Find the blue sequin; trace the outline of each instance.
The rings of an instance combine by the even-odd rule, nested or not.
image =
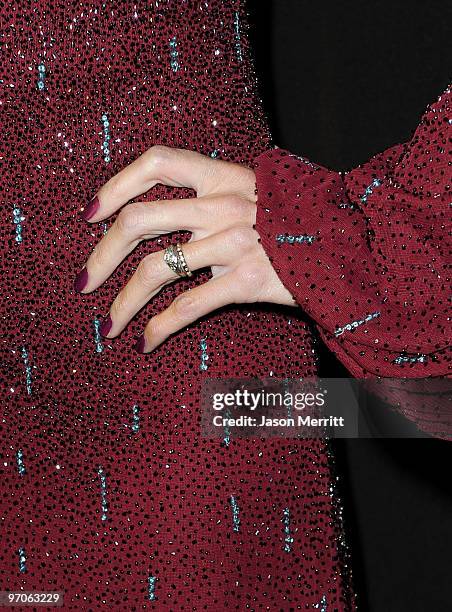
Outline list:
[[[278,243],[301,244],[306,243],[311,244],[316,240],[315,236],[311,235],[299,235],[281,234],[276,235],[276,240]]]
[[[101,517],[102,521],[107,520],[108,506],[107,501],[106,478],[103,468],[100,465],[98,469],[98,474],[100,478],[101,490],[101,501],[102,515]]]
[[[405,363],[425,363],[427,360],[427,355],[423,354],[415,355],[411,355],[401,354],[401,355],[394,359],[394,363],[398,365],[401,365]]]
[[[22,477],[26,472],[23,461],[23,450],[19,449],[16,454],[17,465],[19,473]]]
[[[340,327],[333,333],[336,337],[344,333],[344,331],[350,331],[355,328],[366,323],[375,318],[379,317],[381,313],[377,311],[368,315],[364,318],[359,320],[354,321],[342,327]]]
[[[46,69],[44,63],[43,65],[42,63],[38,65],[38,77],[37,86],[40,91],[44,91],[45,87]]]
[[[177,72],[180,68],[179,62],[178,60],[179,54],[177,48],[177,41],[176,37],[174,37],[170,40],[169,44],[170,48],[170,65],[173,72]]]
[[[234,495],[230,497],[230,502],[232,510],[233,527],[233,531],[235,532],[239,532],[240,528],[239,507],[236,499]]]
[[[290,511],[288,507],[283,510],[283,516],[282,520],[284,527],[284,546],[283,550],[286,552],[292,552],[292,546],[294,539],[291,534],[290,525]]]
[[[208,369],[208,365],[207,362],[209,358],[207,351],[207,338],[201,338],[200,344],[201,350],[201,359],[200,370],[204,371]]]
[[[135,404],[133,407],[133,416],[132,429],[135,434],[139,431],[140,423],[140,411],[139,406]]]
[[[21,243],[22,241],[22,223],[25,219],[20,208],[16,207],[13,210],[13,221],[16,227],[16,234],[15,238],[16,242]]]
[[[100,332],[101,320],[95,317],[94,322],[94,336],[96,348],[96,352],[101,353],[104,349],[102,341],[102,337]]]
[[[152,601],[156,600],[155,590],[156,582],[157,578],[154,576],[149,576],[148,579],[148,598],[151,602]]]
[[[314,609],[315,608],[320,610],[320,612],[327,612],[327,599],[325,595],[323,595],[321,599],[320,603],[314,605]]]
[[[26,378],[26,386],[27,392],[30,396],[32,393],[32,369],[29,362],[29,358],[28,353],[25,347],[22,347],[22,358],[24,362],[25,366]]]
[[[101,118],[103,125],[104,136],[104,140],[102,146],[103,151],[104,155],[104,160],[107,164],[111,161],[110,150],[110,142],[111,138],[110,129],[110,124],[108,118],[108,116],[104,113]]]
[[[364,193],[360,198],[361,202],[366,203],[368,196],[372,194],[374,189],[378,187],[383,183],[380,179],[375,178],[372,182],[366,189]]]
[[[226,447],[228,447],[230,443],[230,429],[228,425],[224,425],[224,436],[223,441]],[[230,409],[227,409],[224,414],[224,418],[229,419],[231,418],[231,414],[229,410]]]
[[[26,554],[25,550],[22,546],[18,551],[19,557],[19,571],[24,574],[27,570],[26,565]]]

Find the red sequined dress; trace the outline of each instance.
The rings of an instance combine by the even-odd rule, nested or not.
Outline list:
[[[249,50],[247,17],[242,2],[178,2],[174,1],[134,2],[44,0],[40,3],[17,1],[1,3],[2,169],[1,235],[4,258],[2,309],[2,506],[1,591],[64,592],[64,610],[289,610],[293,609],[354,610],[355,603],[341,513],[327,440],[288,440],[204,439],[200,433],[199,393],[205,377],[306,377],[317,373],[311,326],[301,309],[286,311],[263,305],[225,308],[174,336],[149,355],[136,354],[132,346],[149,318],[169,304],[179,292],[209,278],[207,271],[164,289],[115,341],[101,338],[98,325],[118,292],[146,253],[188,236],[183,232],[142,244],[101,288],[91,295],[74,294],[74,277],[111,222],[91,226],[81,220],[78,212],[102,184],[154,144],[174,145],[251,166],[259,155],[258,183],[276,177],[278,190],[284,177],[264,168],[286,155],[274,150],[259,99]],[[280,244],[273,234],[287,231],[275,217],[273,232],[266,219],[268,199],[281,206],[275,195],[261,192],[258,228],[269,251]],[[341,326],[374,310],[342,303],[333,295],[337,308],[327,321]],[[193,195],[191,191],[158,186],[138,199],[169,199]],[[292,160],[294,182],[304,185],[305,162]],[[325,294],[315,293],[317,303],[328,304],[330,297]],[[289,248],[317,249],[319,244],[298,244]],[[312,223],[298,233],[316,233]],[[306,170],[310,182],[321,176]]]

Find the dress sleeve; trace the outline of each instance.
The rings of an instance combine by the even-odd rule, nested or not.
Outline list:
[[[418,378],[450,375],[450,272],[451,250],[450,231],[451,193],[451,95],[449,87],[438,100],[428,108],[410,141],[387,150],[351,172],[343,174],[329,170],[279,148],[266,151],[255,160],[257,207],[256,228],[263,246],[281,280],[299,305],[314,321],[323,340],[356,378],[387,377]]]

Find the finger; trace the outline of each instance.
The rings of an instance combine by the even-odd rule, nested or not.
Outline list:
[[[241,165],[214,159],[208,156],[192,151],[158,145],[152,147],[114,176],[99,190],[95,197],[81,213],[88,222],[97,222],[110,216],[130,200],[146,192],[158,183],[170,186],[193,188],[200,197],[209,193],[226,193],[229,187],[229,192],[252,198],[254,197],[254,175],[252,170]]]
[[[161,202],[141,202],[130,204],[122,209],[114,223],[93,250],[78,278],[82,275],[84,283],[81,290],[77,279],[75,287],[83,293],[90,293],[104,283],[125,258],[132,252],[141,241],[178,230],[192,231],[194,239],[205,236],[207,226],[211,226],[218,233],[234,225],[252,226],[255,211],[253,205],[248,201],[229,195],[227,196],[213,196]]]
[[[143,334],[138,340],[135,348],[138,352],[145,353],[152,351],[171,335],[182,329],[209,313],[233,302],[233,282],[229,272],[223,276],[212,278],[207,282],[177,296],[168,308],[151,319],[147,325]]]
[[[164,251],[158,251],[147,256],[141,261],[136,271],[127,284],[117,296],[111,307],[110,312],[101,328],[101,333],[109,337],[116,337],[130,321],[146,304],[155,295],[166,285],[180,278],[176,273],[171,270],[164,260]],[[193,271],[212,266],[226,266],[243,257],[245,253],[258,243],[255,232],[250,228],[241,228],[229,230],[201,240],[184,243],[182,247],[185,259],[189,269]]]

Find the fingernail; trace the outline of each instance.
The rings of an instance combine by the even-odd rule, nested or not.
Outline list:
[[[112,326],[112,320],[110,315],[108,315],[103,321],[100,326],[99,330],[101,335],[103,336],[107,336],[111,330]]]
[[[93,198],[85,208],[81,212],[82,217],[87,221],[93,217],[98,210],[100,206],[100,202],[98,197],[96,194]]]
[[[88,272],[86,268],[86,267],[80,271],[75,279],[74,284],[74,288],[76,292],[81,292],[86,286],[88,282]]]
[[[138,339],[134,347],[136,351],[140,353],[144,353],[145,351],[145,339],[144,335],[141,335]]]

